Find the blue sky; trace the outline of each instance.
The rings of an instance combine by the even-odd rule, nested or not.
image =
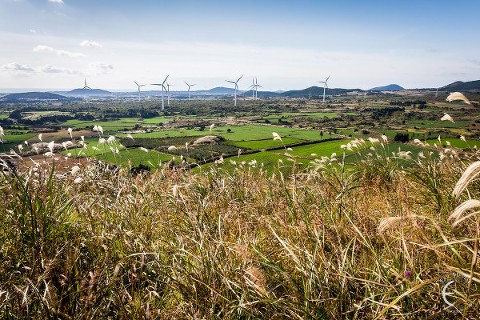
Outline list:
[[[183,80],[197,83],[197,89],[228,85],[224,80],[246,75],[240,84],[240,89],[247,89],[255,75],[266,90],[299,89],[313,85],[330,75],[329,86],[334,87],[365,88],[392,83],[396,83],[409,88],[441,86],[457,80],[467,81],[480,79],[480,24],[478,16],[480,1],[320,1],[299,0],[295,1],[161,1],[0,0],[0,88],[70,89],[80,86],[86,76],[92,87],[110,89],[134,89],[133,81],[144,83],[158,82],[170,73],[175,90],[185,90]]]

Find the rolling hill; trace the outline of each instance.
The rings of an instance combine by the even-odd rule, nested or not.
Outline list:
[[[318,97],[323,96],[323,87],[314,86],[301,90],[292,90],[284,92],[278,95],[282,97],[295,98],[305,98]],[[359,89],[353,89],[331,88],[327,88],[325,94],[328,96],[345,94],[349,92],[358,91],[362,91]]]
[[[82,89],[78,88],[67,92],[62,93],[67,96],[80,97],[88,96],[91,97],[100,97],[113,96],[112,92],[100,89]]]
[[[49,100],[54,101],[62,101],[69,100],[69,98],[65,96],[57,94],[46,92],[27,92],[25,93],[15,93],[6,95],[0,98],[0,102],[26,102],[45,101]]]
[[[467,82],[457,81],[440,88],[440,90],[445,91],[452,91],[450,92],[457,91],[466,91],[471,92],[480,93],[480,80],[475,80],[477,81],[471,81]]]
[[[397,84],[388,84],[390,85],[375,87],[369,90],[372,91],[399,91],[404,90],[404,88]]]

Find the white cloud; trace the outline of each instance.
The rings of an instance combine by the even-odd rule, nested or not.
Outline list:
[[[48,2],[58,4],[64,4],[64,1],[62,0],[48,0]]]
[[[34,34],[37,33],[37,30],[33,29],[30,29],[29,32]]]
[[[33,51],[36,52],[40,52],[53,53],[59,56],[71,57],[72,58],[87,57],[84,54],[76,52],[72,52],[64,50],[60,50],[44,45],[39,45],[35,47],[34,47]]]
[[[28,65],[16,63],[15,61],[11,63],[0,66],[0,70],[4,70],[10,72],[18,74],[35,74],[33,73],[40,74],[57,74],[78,75],[83,73],[77,70],[56,67],[51,65],[46,65],[38,67],[33,67]]]
[[[85,47],[101,47],[101,44],[95,41],[85,40],[80,43],[80,46]]]
[[[25,73],[31,73],[35,72],[34,68],[31,67],[27,65],[21,64],[15,63],[17,62],[14,62],[0,66],[0,68],[1,70],[18,72]]]
[[[113,65],[109,64],[99,63],[93,63],[89,65],[90,72],[96,74],[108,74],[112,72],[113,72],[114,69]]]
[[[83,74],[79,71],[70,69],[61,68],[49,65],[47,65],[37,68],[38,71],[42,73],[55,74],[70,74],[74,75]]]

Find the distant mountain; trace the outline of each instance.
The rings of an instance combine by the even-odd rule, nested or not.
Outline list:
[[[276,92],[266,91],[258,91],[257,94],[258,97],[264,98],[275,97],[279,97],[280,95],[280,94]],[[252,97],[253,95],[253,91],[251,90],[240,93],[242,94],[241,95],[241,96],[246,97]]]
[[[54,101],[60,101],[69,100],[69,98],[62,95],[46,92],[28,92],[24,93],[15,93],[6,95],[0,98],[0,102],[24,102],[45,101],[49,100]]]
[[[318,97],[323,96],[324,87],[313,86],[302,90],[294,90],[286,91],[278,95],[282,97],[295,98],[305,98]],[[361,91],[360,89],[353,89],[331,88],[326,88],[325,92],[326,96],[338,95],[347,94],[348,92]]]
[[[480,93],[480,80],[476,80],[476,81],[465,82],[459,81],[454,82],[443,87],[438,89],[444,91],[448,91],[452,92],[457,91],[462,91],[475,92]]]
[[[67,92],[62,93],[67,96],[82,97],[86,96],[93,97],[98,97],[113,96],[112,92],[100,89],[82,89],[78,88]]]
[[[390,85],[375,87],[369,90],[372,91],[396,91],[405,90],[404,88],[397,84],[390,84]]]
[[[234,94],[234,90],[235,91],[233,88],[221,87],[216,87],[205,91],[211,94],[218,95],[225,95]]]

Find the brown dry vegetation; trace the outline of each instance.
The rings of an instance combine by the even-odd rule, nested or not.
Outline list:
[[[284,177],[279,169],[271,177],[258,169],[240,167],[231,174],[217,169],[196,174],[166,169],[147,175],[130,176],[126,170],[114,171],[104,165],[84,163],[79,171],[60,180],[53,178],[54,170],[38,167],[1,178],[0,235],[0,318],[98,319],[103,318],[140,319],[247,319],[251,318],[334,319],[344,318],[415,319],[476,318],[478,314],[480,289],[478,262],[478,217],[473,217],[454,229],[448,219],[449,213],[461,202],[451,196],[454,185],[469,162],[456,159],[411,161],[406,169],[394,164],[388,158],[369,158],[347,171],[340,164]],[[480,196],[477,183],[472,183],[461,198]],[[455,306],[448,306],[442,298],[442,289],[453,280],[448,298]],[[468,158],[475,159],[478,154],[469,154]]]

